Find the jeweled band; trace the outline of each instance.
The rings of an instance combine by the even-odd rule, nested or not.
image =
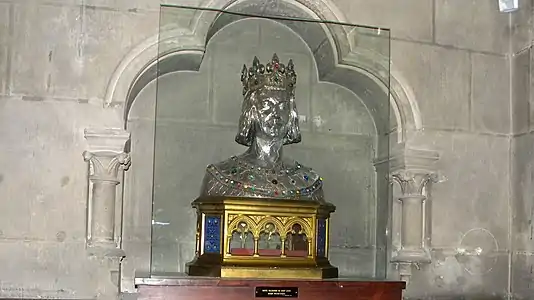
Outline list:
[[[272,60],[265,65],[261,64],[257,57],[254,58],[252,66],[248,70],[246,65],[243,67],[241,79],[243,86],[243,95],[250,91],[256,90],[262,88],[269,90],[286,90],[292,93],[296,84],[297,76],[294,67],[293,61],[289,60],[287,67],[283,64],[280,63],[277,54],[274,54]]]

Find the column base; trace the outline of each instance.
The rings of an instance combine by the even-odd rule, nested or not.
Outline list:
[[[391,259],[391,263],[418,263],[416,264],[430,263],[431,261],[431,257],[429,253],[423,249],[419,249],[403,249],[399,250],[396,256],[395,256]]]

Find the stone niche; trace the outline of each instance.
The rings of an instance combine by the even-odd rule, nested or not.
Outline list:
[[[332,217],[330,235],[330,262],[339,268],[340,276],[351,276],[384,278],[387,266],[387,245],[385,234],[388,223],[388,168],[375,168],[374,163],[379,157],[387,157],[389,138],[387,132],[396,125],[389,123],[389,107],[382,107],[380,111],[387,112],[379,121],[372,113],[378,110],[368,107],[356,90],[347,88],[348,79],[339,75],[328,81],[320,76],[325,62],[317,62],[317,49],[310,49],[309,43],[290,26],[279,21],[262,18],[246,18],[210,31],[205,51],[199,58],[200,62],[198,69],[167,72],[148,84],[139,92],[127,117],[127,129],[132,135],[130,148],[132,160],[137,165],[126,174],[126,201],[131,197],[131,203],[142,203],[148,198],[154,199],[152,205],[140,204],[136,207],[125,209],[144,211],[144,222],[150,222],[146,216],[146,210],[152,210],[152,235],[150,247],[144,237],[124,242],[125,248],[136,247],[139,239],[144,239],[142,248],[150,251],[150,274],[163,276],[184,272],[186,263],[192,260],[195,250],[195,233],[196,215],[190,204],[198,195],[206,165],[242,152],[246,149],[234,142],[242,101],[240,74],[243,64],[250,65],[255,55],[264,63],[276,52],[283,63],[293,59],[298,77],[296,96],[302,134],[302,143],[285,147],[285,154],[317,170],[324,178],[324,187],[327,200],[338,207]],[[170,63],[162,59],[158,69],[163,70],[181,62],[179,58]],[[377,102],[388,103],[387,93],[374,93]],[[125,219],[125,229],[141,222]],[[149,231],[145,228],[126,235],[140,235]],[[360,90],[374,91],[362,85]],[[139,246],[134,252],[141,253]]]

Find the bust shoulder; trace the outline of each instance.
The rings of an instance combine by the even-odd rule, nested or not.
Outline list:
[[[284,161],[279,167],[271,168],[265,168],[253,163],[242,157],[233,156],[233,157],[215,164],[208,165],[206,170],[207,176],[210,180],[204,188],[213,191],[226,195],[241,196],[271,197],[276,198],[315,199],[322,198],[322,179],[316,171],[311,168],[305,166],[296,161]]]

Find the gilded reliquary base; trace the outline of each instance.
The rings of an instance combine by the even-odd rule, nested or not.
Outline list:
[[[275,199],[211,197],[203,197],[192,202],[198,214],[196,251],[197,255],[194,261],[188,264],[187,273],[192,276],[204,276],[230,278],[276,278],[299,279],[316,279],[337,278],[338,269],[328,262],[328,228],[330,215],[336,208],[331,204],[314,201]]]

